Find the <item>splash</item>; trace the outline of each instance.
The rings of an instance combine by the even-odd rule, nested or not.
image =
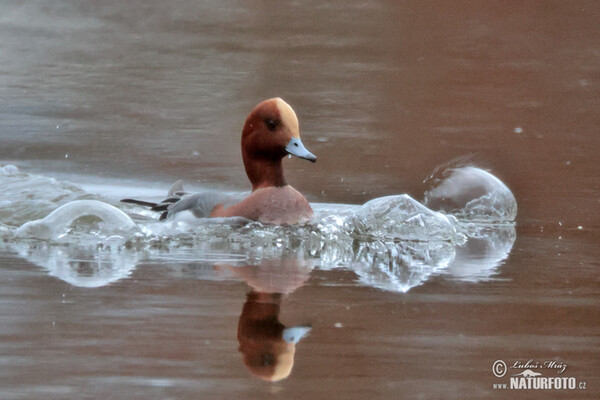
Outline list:
[[[5,165],[0,167],[0,183],[2,187],[2,195],[0,199],[0,223],[10,226],[19,226],[26,222],[44,217],[59,206],[75,200],[84,199],[92,199],[93,197],[74,184],[38,175],[23,173],[15,165]]]
[[[139,231],[138,226],[122,211],[108,204],[95,200],[78,200],[63,205],[42,219],[28,222],[15,230],[15,237],[40,239],[58,242],[62,241],[69,242],[78,232],[84,235],[89,235],[104,239],[117,235],[126,239],[130,238]],[[81,235],[77,238],[81,239]]]
[[[14,244],[12,248],[21,257],[46,269],[50,275],[55,277],[74,286],[90,288],[102,287],[128,277],[134,270],[139,260],[139,253],[125,249],[119,246],[58,246],[43,242],[34,244],[21,242]]]
[[[453,261],[455,254],[455,246],[446,241],[439,241],[415,242],[407,241],[405,242],[389,242],[361,243],[351,264],[352,268],[357,274],[361,282],[369,286],[375,287],[380,289],[405,293],[412,288],[425,282],[431,275],[444,269]]]
[[[74,185],[22,173],[15,168],[0,169],[0,181],[9,180],[8,196],[0,204],[0,215],[10,209],[21,216],[13,219],[5,214],[0,221],[0,235],[23,257],[47,269],[51,275],[77,286],[94,287],[112,283],[129,276],[139,262],[178,262],[212,265],[228,264],[235,267],[269,265],[269,260],[309,260],[307,275],[313,267],[325,270],[340,268],[351,270],[362,284],[385,290],[404,293],[428,280],[431,276],[443,274],[462,280],[477,281],[490,279],[509,253],[516,236],[512,222],[516,215],[516,201],[507,186],[488,172],[472,167],[452,169],[427,192],[423,204],[405,194],[374,199],[362,205],[314,204],[315,218],[309,225],[291,227],[267,225],[241,218],[198,219],[183,211],[163,223],[144,215],[134,220],[122,210],[89,195]],[[251,285],[272,284],[272,281],[261,283],[261,277],[274,275],[261,273],[259,269]],[[123,209],[139,216],[140,210],[134,206],[122,205]],[[31,212],[38,206],[47,212],[38,219],[33,218],[41,211]],[[13,224],[26,216],[30,218],[17,227]],[[30,190],[25,197],[17,188]]]
[[[453,215],[459,219],[473,222],[494,223],[503,223],[515,221],[517,211],[517,205],[515,197],[507,186],[492,174],[476,167],[451,168],[445,172],[446,177],[439,182],[437,186],[426,192],[423,204],[429,208]]]
[[[351,220],[357,235],[384,239],[417,240],[425,241],[434,240],[447,240],[452,241],[456,239],[456,232],[455,225],[448,216],[431,210],[407,195],[380,197],[365,203],[356,213]]]

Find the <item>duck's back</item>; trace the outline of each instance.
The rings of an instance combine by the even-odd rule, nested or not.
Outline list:
[[[189,210],[198,218],[207,218],[212,216],[211,212],[218,206],[230,207],[242,201],[247,197],[249,193],[228,193],[213,191],[207,191],[193,194],[187,194],[183,196],[176,202],[168,207],[168,216],[171,216],[179,212]]]

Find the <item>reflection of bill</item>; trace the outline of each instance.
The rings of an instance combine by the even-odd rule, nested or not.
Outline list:
[[[280,304],[282,295],[278,293],[263,293],[251,291],[247,296],[238,325],[238,338],[240,345],[239,349],[243,356],[244,363],[253,375],[265,380],[275,382],[286,378],[290,375],[294,363],[295,345],[312,329],[307,326],[299,326],[287,328],[279,321]]]
[[[248,294],[239,319],[238,332],[239,349],[243,356],[243,362],[252,374],[262,379],[273,382],[288,378],[293,368],[296,344],[311,331],[310,326],[298,326],[287,328],[279,321],[281,299],[303,285],[309,278],[313,265],[307,260],[291,258],[284,259],[263,259],[259,265],[254,265],[237,267],[226,265],[215,266],[216,270],[243,279],[253,290]]]

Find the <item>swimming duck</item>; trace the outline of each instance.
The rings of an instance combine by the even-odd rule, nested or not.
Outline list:
[[[160,220],[164,220],[182,211],[189,210],[197,217],[231,217],[238,216],[268,224],[283,225],[301,224],[309,221],[314,215],[312,208],[304,196],[286,182],[283,172],[282,160],[287,155],[292,155],[312,162],[316,162],[316,157],[306,149],[300,138],[298,119],[292,107],[280,98],[272,98],[259,103],[248,116],[243,127],[241,141],[242,157],[246,172],[252,186],[250,194],[234,195],[217,192],[205,192],[193,194],[186,194],[180,180],[170,190],[167,198],[160,203],[155,203],[132,199],[124,199],[120,201],[151,207],[152,210],[162,212]]]

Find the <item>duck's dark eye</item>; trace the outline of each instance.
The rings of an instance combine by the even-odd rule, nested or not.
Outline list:
[[[279,121],[272,119],[268,119],[264,121],[267,127],[270,131],[275,131],[279,123]]]
[[[263,355],[262,361],[262,365],[265,366],[271,366],[275,364],[275,358],[272,354],[268,353],[267,353]]]

